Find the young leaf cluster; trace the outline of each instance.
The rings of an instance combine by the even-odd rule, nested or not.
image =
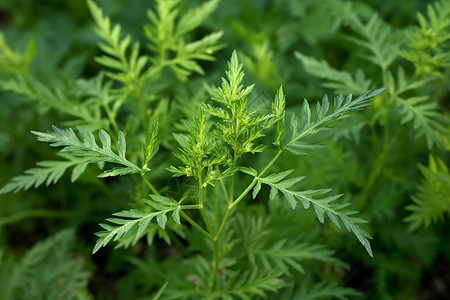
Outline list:
[[[235,166],[238,159],[245,153],[253,153],[262,151],[263,146],[254,144],[255,140],[263,136],[263,131],[270,127],[281,117],[284,112],[284,104],[273,103],[277,111],[278,115],[270,114],[255,117],[256,112],[248,109],[248,96],[253,89],[253,85],[245,88],[242,85],[244,74],[242,70],[243,65],[238,63],[237,53],[233,52],[232,56],[228,65],[227,78],[222,78],[222,85],[214,90],[211,96],[212,100],[225,107],[224,109],[210,105],[204,107],[207,112],[221,120],[221,122],[214,122],[216,128],[215,135],[229,146],[231,151],[230,155],[232,158],[232,166]],[[279,95],[277,98],[280,102],[284,101],[282,91],[279,91]]]
[[[227,157],[221,144],[214,140],[209,133],[210,127],[207,123],[207,118],[203,111],[200,111],[198,115],[194,118],[192,126],[188,126],[190,135],[178,134],[173,135],[180,146],[180,153],[176,153],[175,156],[185,165],[178,167],[171,166],[168,170],[176,176],[192,176],[205,186],[210,183],[211,183],[221,176],[214,168],[215,165],[223,164]],[[204,174],[204,170],[206,170],[206,174]]]
[[[186,41],[186,35],[201,25],[201,24],[216,8],[218,4],[218,0],[207,1],[198,7],[180,14],[180,8],[177,7],[178,1],[157,0],[155,11],[148,11],[148,18],[152,24],[144,26],[145,34],[149,41],[148,48],[154,55],[149,59],[154,65],[155,71],[159,73],[164,67],[169,67],[180,81],[185,81],[193,72],[203,74],[203,70],[196,60],[202,60],[209,61],[214,60],[212,54],[224,46],[218,43],[223,33],[219,32],[210,33],[199,40],[191,42]]]
[[[448,41],[450,38],[450,4],[446,1],[437,1],[428,7],[426,15],[418,13],[417,18],[419,27],[408,35],[409,41],[408,49],[401,51],[401,56],[412,62],[415,66],[417,75],[427,74],[431,74],[438,77],[443,77],[439,69],[450,65],[450,57],[448,45]]]

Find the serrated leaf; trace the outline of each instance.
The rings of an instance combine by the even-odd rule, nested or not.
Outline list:
[[[319,149],[321,148],[320,144],[305,143],[304,140],[318,133],[329,129],[332,122],[348,117],[351,113],[362,109],[368,105],[371,98],[381,93],[385,89],[378,89],[365,92],[355,99],[350,95],[345,98],[341,95],[335,97],[332,106],[329,105],[329,100],[325,95],[322,100],[322,104],[316,104],[316,111],[312,114],[307,101],[305,100],[302,107],[301,117],[298,121],[296,116],[291,116],[290,129],[290,136],[282,147],[295,154],[302,154],[295,148],[302,149],[306,148],[315,149]]]
[[[99,178],[112,177],[117,176],[121,176],[135,173],[135,170],[129,167],[116,167],[110,170],[107,170],[96,176]]]
[[[424,135],[426,139],[428,147],[431,148],[435,144],[442,145],[443,141],[443,136],[447,133],[446,122],[448,123],[442,115],[437,111],[437,104],[433,102],[429,102],[429,96],[418,96],[404,99],[399,96],[395,98],[397,104],[398,112],[402,117],[401,122],[406,123],[412,121],[414,129],[417,131],[417,137]]]
[[[84,171],[89,160],[89,158],[83,157],[76,157],[66,154],[61,153],[58,155],[67,160],[55,161],[46,161],[38,162],[36,167],[26,170],[24,174],[13,177],[12,180],[0,189],[0,194],[5,194],[11,192],[17,192],[21,190],[26,190],[32,187],[36,188],[45,183],[46,186],[56,183],[60,179],[67,169],[74,167],[72,175],[72,181],[76,180]]]
[[[260,190],[262,185],[260,181],[258,180],[254,188],[253,187],[252,198],[255,199],[258,194]]]
[[[93,250],[93,254],[96,252],[102,247],[107,245],[110,241],[117,241],[132,238],[132,244],[137,242],[139,239],[147,229],[151,221],[156,218],[157,224],[164,230],[167,223],[167,213],[173,212],[171,213],[176,223],[180,224],[179,213],[179,206],[175,201],[169,198],[157,195],[150,195],[153,200],[145,200],[143,201],[157,210],[152,212],[147,212],[133,209],[119,212],[112,214],[117,218],[108,218],[107,221],[116,225],[102,224],[99,225],[106,231],[101,231],[95,234],[99,237]]]
[[[353,93],[358,94],[362,93],[370,88],[372,82],[370,79],[366,79],[362,70],[358,69],[355,76],[345,71],[340,71],[332,68],[325,60],[319,61],[312,57],[307,56],[296,51],[294,54],[296,58],[300,60],[308,73],[323,79],[329,80],[324,86],[334,89],[341,93]]]
[[[351,216],[357,212],[345,210],[346,205],[338,205],[333,202],[342,196],[342,194],[322,197],[321,199],[315,198],[331,191],[328,189],[297,191],[289,189],[299,179],[286,179],[284,178],[293,171],[289,170],[284,172],[273,174],[259,179],[260,182],[268,185],[272,188],[269,197],[272,200],[278,192],[281,191],[293,209],[296,208],[297,201],[301,201],[306,210],[311,204],[314,208],[317,218],[323,224],[325,212],[328,216],[333,215],[332,220],[333,223],[340,228],[338,219],[340,220],[348,230],[354,234],[365,248],[371,257],[373,256],[369,241],[370,235],[359,225],[367,222],[359,218]]]
[[[126,142],[122,132],[119,132],[117,145],[119,154],[115,154],[111,147],[111,138],[107,132],[102,130],[99,133],[100,138],[102,145],[101,147],[97,145],[93,133],[80,127],[77,128],[80,138],[77,135],[72,129],[62,130],[53,125],[54,133],[49,132],[45,133],[32,131],[37,137],[38,141],[47,142],[53,147],[63,147],[61,152],[70,152],[74,156],[79,156],[84,157],[85,161],[91,163],[108,162],[115,163],[125,166],[104,172],[98,176],[101,177],[114,176],[127,174],[140,173],[141,169],[131,162],[127,160],[125,156],[126,146]]]
[[[418,190],[412,197],[413,203],[407,206],[406,205],[406,210],[410,211],[410,215],[404,219],[409,223],[409,231],[415,230],[421,227],[429,227],[430,225],[444,220],[446,215],[450,212],[450,183],[450,174],[448,168],[445,164],[439,157],[430,155],[428,168],[422,165],[419,165],[423,178],[418,188]]]

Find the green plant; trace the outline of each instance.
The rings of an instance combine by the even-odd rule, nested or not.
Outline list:
[[[375,12],[370,17],[357,11],[352,4],[338,1],[335,9],[346,21],[350,30],[345,36],[362,55],[358,61],[365,61],[365,69],[356,68],[358,63],[350,62],[347,70],[338,70],[327,62],[297,52],[296,57],[301,61],[307,72],[324,80],[324,86],[339,92],[358,92],[378,86],[386,86],[386,92],[376,98],[372,106],[340,129],[341,138],[336,140],[350,153],[349,159],[359,166],[359,178],[346,177],[340,185],[354,185],[354,198],[359,210],[369,217],[373,230],[383,237],[374,252],[380,263],[366,262],[367,266],[374,269],[375,276],[372,280],[377,295],[382,295],[383,299],[396,299],[402,293],[387,283],[393,279],[410,273],[408,289],[411,296],[414,290],[414,282],[418,282],[423,268],[419,268],[397,254],[402,252],[404,257],[417,256],[426,267],[436,251],[446,251],[445,246],[440,250],[438,246],[439,227],[431,232],[406,232],[439,220],[447,213],[448,192],[445,182],[446,167],[444,161],[439,158],[448,156],[449,115],[444,106],[448,88],[444,79],[449,72],[448,63],[449,51],[447,43],[450,31],[448,20],[450,5],[449,1],[440,1],[428,6],[426,15],[418,14],[419,28],[413,28],[405,33],[384,22]],[[423,164],[423,157],[430,155],[430,170],[420,167],[425,179],[422,184],[414,163]],[[343,137],[358,140],[358,147],[352,149],[346,146]],[[390,261],[393,267],[383,267],[383,261]],[[397,228],[385,235],[387,228]],[[407,202],[408,197],[415,203]],[[432,176],[436,182],[431,184]],[[413,213],[408,215],[405,209]]]
[[[157,149],[157,123],[149,129],[139,163],[133,163],[126,158],[126,139],[120,130],[114,152],[110,135],[104,130],[99,131],[100,147],[91,132],[79,127],[76,134],[72,129],[64,130],[54,127],[54,133],[33,132],[39,141],[48,142],[53,147],[62,147],[62,151],[75,166],[72,179],[76,179],[89,163],[113,163],[121,166],[103,171],[98,178],[131,174],[140,174],[150,193],[149,198],[143,200],[144,207],[115,213],[113,218],[106,219],[112,224],[101,224],[105,230],[98,233],[99,238],[94,249],[94,253],[111,241],[119,241],[119,245],[134,245],[146,234],[150,243],[156,229],[149,224],[155,219],[162,230],[166,229],[169,212],[173,220],[172,227],[181,225],[181,217],[213,244],[213,267],[206,270],[201,278],[206,289],[193,293],[205,297],[219,298],[226,295],[236,295],[244,299],[256,294],[263,295],[266,290],[275,291],[279,284],[276,279],[289,270],[285,263],[300,271],[300,257],[288,254],[285,241],[281,240],[272,251],[280,251],[276,255],[268,253],[268,257],[280,268],[276,271],[261,271],[254,265],[247,275],[241,273],[236,258],[227,256],[222,244],[235,208],[253,189],[252,197],[256,198],[264,184],[271,188],[269,199],[274,200],[280,190],[294,210],[299,201],[304,208],[313,207],[320,222],[324,223],[325,213],[339,229],[342,222],[347,230],[353,232],[366,249],[368,253],[372,255],[367,233],[359,226],[365,221],[352,215],[356,212],[345,209],[350,203],[337,204],[336,200],[342,195],[324,196],[330,189],[310,190],[295,190],[291,188],[304,177],[288,177],[293,170],[265,175],[285,150],[298,155],[306,151],[323,148],[319,142],[310,140],[311,136],[326,130],[332,122],[348,117],[350,113],[361,109],[368,105],[368,100],[382,92],[378,90],[365,93],[356,98],[337,96],[331,104],[326,96],[316,106],[313,113],[307,101],[303,102],[299,118],[293,114],[287,126],[289,132],[285,132],[285,97],[280,87],[273,103],[271,112],[258,116],[256,111],[249,109],[247,103],[252,87],[242,87],[243,73],[235,52],[230,60],[226,78],[222,79],[222,86],[214,89],[211,98],[220,105],[203,104],[193,122],[186,126],[189,130],[187,134],[173,134],[180,147],[175,156],[182,162],[181,166],[168,168],[174,175],[192,177],[198,185],[178,200],[162,196],[146,176],[149,164]],[[257,140],[263,136],[269,127],[275,127],[275,145],[277,152],[259,173],[248,165],[240,166],[238,160],[247,153],[262,152],[267,146],[257,144]],[[53,171],[60,165],[41,163],[49,171],[46,176],[32,168],[25,176],[15,177],[11,183],[3,188],[3,192],[40,185],[47,177],[47,184],[57,180],[63,173]],[[239,173],[250,175],[251,181],[243,191],[236,190],[235,181]],[[309,256],[327,261],[330,253],[322,252]],[[202,221],[188,215],[187,211],[199,211]],[[296,249],[313,253],[318,250],[311,246]],[[207,186],[213,186],[221,192],[210,192]],[[183,231],[179,227],[176,232]],[[201,257],[199,263],[206,258]],[[225,274],[221,279],[219,274]]]
[[[21,260],[16,262],[12,257],[5,257],[4,253],[0,252],[0,281],[4,284],[0,293],[1,299],[92,299],[87,290],[88,278],[90,274],[83,270],[83,260],[81,256],[76,256],[72,253],[75,240],[73,230],[65,230],[33,246],[24,256]]]
[[[440,0],[427,7],[422,1],[396,1],[387,4],[374,1],[323,0],[256,2],[241,0],[218,1],[120,0],[102,2],[41,0],[37,6],[31,1],[6,1],[0,8],[0,149],[3,174],[0,178],[0,284],[3,298],[19,298],[20,293],[34,297],[45,296],[105,299],[400,299],[449,297],[430,282],[445,282],[449,260],[448,217],[449,84],[448,77],[449,2]],[[285,93],[321,101],[285,101]],[[77,236],[76,256],[70,246],[75,231]],[[236,52],[220,51],[226,43]],[[77,229],[55,233],[63,226]],[[226,60],[229,66],[220,82]],[[416,10],[418,26],[412,26]],[[50,287],[42,282],[57,282]],[[30,252],[23,251],[36,243]]]

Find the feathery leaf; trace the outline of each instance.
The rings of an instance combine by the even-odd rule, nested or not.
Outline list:
[[[70,152],[72,156],[89,158],[86,162],[92,163],[103,162],[117,163],[126,167],[106,171],[99,175],[99,177],[115,176],[120,175],[136,173],[140,173],[143,171],[137,166],[125,158],[126,147],[126,142],[122,132],[119,132],[117,145],[118,153],[117,155],[112,149],[111,138],[104,130],[100,130],[99,134],[101,142],[101,146],[98,145],[92,132],[82,128],[83,127],[77,127],[78,135],[70,128],[67,130],[60,129],[53,125],[54,132],[48,132],[46,133],[33,131],[31,132],[37,136],[38,141],[47,142],[53,147],[63,147],[62,152]]]
[[[369,240],[371,237],[360,225],[368,222],[364,220],[353,216],[357,212],[344,209],[350,204],[338,204],[332,203],[343,195],[341,194],[323,197],[322,195],[332,191],[328,189],[296,191],[290,189],[294,184],[303,179],[302,177],[297,177],[285,179],[291,171],[286,171],[280,173],[272,174],[266,177],[261,178],[257,178],[257,180],[271,187],[270,198],[274,199],[279,190],[281,191],[293,209],[295,209],[298,201],[302,203],[304,208],[307,209],[312,205],[315,211],[317,218],[323,224],[325,213],[337,227],[341,229],[340,221],[342,222],[347,230],[355,234],[355,235],[368,252],[370,256],[373,256]],[[318,196],[322,196],[322,198],[315,198]]]

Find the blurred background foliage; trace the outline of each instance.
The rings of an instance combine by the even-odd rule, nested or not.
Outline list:
[[[373,237],[374,260],[356,245],[357,241],[327,225],[316,229],[313,212],[298,211],[281,213],[288,219],[272,221],[299,223],[311,238],[320,240],[336,251],[336,257],[349,264],[350,270],[340,270],[340,279],[344,285],[364,293],[363,299],[450,299],[450,260],[448,171],[449,159],[449,132],[448,117],[450,105],[449,61],[435,70],[439,76],[416,78],[425,81],[410,93],[415,95],[432,94],[439,107],[438,113],[445,118],[442,144],[428,147],[425,138],[415,135],[412,124],[404,123],[383,110],[385,98],[381,98],[366,112],[342,125],[341,136],[328,139],[328,150],[315,152],[294,165],[288,155],[280,163],[280,170],[295,167],[297,174],[308,174],[306,185],[311,188],[330,187],[345,195],[370,223],[368,227]],[[221,41],[227,46],[215,54],[216,62],[201,62],[206,75],[195,74],[186,82],[178,82],[171,74],[164,74],[160,89],[163,96],[174,100],[175,117],[185,118],[203,98],[203,84],[217,84],[232,50],[236,49],[246,71],[246,80],[251,83],[256,82],[255,105],[265,105],[264,99],[271,99],[277,87],[283,85],[290,109],[298,109],[303,98],[320,99],[324,93],[335,94],[342,91],[332,85],[324,85],[324,79],[331,80],[308,68],[308,57],[326,61],[331,68],[344,71],[354,76],[360,68],[371,88],[387,87],[377,66],[366,61],[364,50],[351,41],[358,36],[352,28],[352,16],[344,12],[351,11],[365,23],[375,15],[392,30],[390,36],[403,46],[386,50],[394,52],[407,47],[408,35],[418,26],[417,13],[427,14],[427,6],[435,2],[422,0],[374,1],[303,0],[256,1],[246,0],[222,0],[214,13],[192,34],[194,39],[215,31],[224,31]],[[113,184],[96,180],[96,174],[90,170],[75,186],[66,175],[57,185],[0,196],[0,287],[16,279],[36,286],[36,274],[25,275],[21,272],[30,256],[37,257],[34,266],[45,265],[46,256],[38,251],[52,251],[50,243],[69,243],[54,265],[64,276],[65,268],[71,267],[77,273],[68,289],[77,292],[78,298],[113,299],[144,299],[162,279],[155,279],[177,262],[174,258],[166,259],[160,269],[149,269],[156,261],[177,254],[177,249],[161,241],[149,247],[141,243],[132,249],[105,249],[101,255],[90,256],[98,223],[113,212],[128,206],[127,197],[133,191],[132,182],[121,179]],[[98,73],[99,65],[92,57],[99,55],[98,40],[93,31],[94,23],[85,2],[77,0],[3,0],[0,4],[0,62],[10,62],[0,66],[0,79],[5,82],[15,74],[30,74],[43,85],[68,90],[78,78],[89,78]],[[52,158],[47,145],[36,143],[31,130],[46,131],[52,123],[57,125],[67,121],[62,113],[29,101],[22,94],[0,89],[0,187],[39,161]],[[142,26],[147,22],[145,11],[153,8],[154,1],[131,0],[97,1],[108,16],[135,40],[144,41]],[[441,217],[413,228],[408,220],[414,204],[434,197],[431,190],[439,194],[446,206],[440,208]],[[398,77],[397,67],[402,67],[408,76],[417,71],[417,66],[398,55],[393,63],[392,73]],[[170,179],[170,174],[161,170],[157,180],[162,184],[183,185],[182,181]],[[69,236],[72,241],[58,241],[64,238],[57,234],[62,228],[75,228],[76,232]],[[199,1],[180,1],[181,11],[200,5]],[[397,127],[405,128],[392,146],[387,146]],[[25,299],[14,286],[3,295]],[[267,208],[268,212],[287,209],[270,202]],[[449,54],[449,41],[444,41],[439,51]],[[55,274],[44,270],[41,274],[50,282]],[[14,269],[17,276],[11,279],[4,275]],[[442,186],[433,185],[433,178],[441,178]],[[163,150],[170,155],[171,149],[169,141]],[[283,299],[296,296],[286,291]],[[53,299],[68,299],[64,293]],[[336,274],[323,269],[324,274]],[[157,283],[147,284],[152,278]],[[437,95],[429,91],[440,90]],[[294,52],[301,53],[302,60]]]

